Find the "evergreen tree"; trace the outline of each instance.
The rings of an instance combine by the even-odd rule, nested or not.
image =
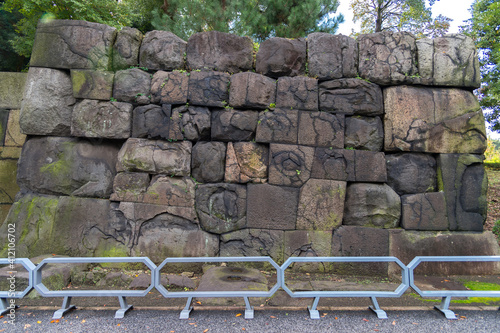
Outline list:
[[[426,0],[351,0],[350,4],[354,14],[354,22],[361,21],[361,33],[367,33],[380,32],[385,30],[394,31],[406,31],[414,33],[419,38],[426,36],[431,37],[441,36],[445,34],[449,28],[449,23],[451,19],[442,15],[432,18],[432,13],[431,8],[436,0],[429,0],[429,7],[426,6]]]
[[[13,39],[16,35],[14,25],[23,17],[16,11],[11,13],[0,10],[0,71],[21,71],[27,66],[28,60],[24,57],[20,56],[15,52],[10,43],[9,40]],[[2,3],[5,1],[0,1],[0,7]]]

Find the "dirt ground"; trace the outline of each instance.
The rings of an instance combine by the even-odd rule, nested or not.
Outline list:
[[[488,193],[487,197],[488,203],[488,208],[487,219],[485,225],[485,230],[492,230],[493,227],[496,221],[500,220],[500,168],[496,168],[486,167],[486,171],[488,176]]]

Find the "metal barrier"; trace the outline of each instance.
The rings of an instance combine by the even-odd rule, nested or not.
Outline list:
[[[410,286],[422,297],[442,297],[441,305],[434,307],[444,314],[447,319],[456,319],[455,313],[449,309],[450,302],[452,297],[500,297],[500,291],[483,291],[461,290],[447,290],[427,291],[423,291],[416,286],[414,278],[414,270],[421,262],[491,262],[500,261],[500,256],[450,256],[446,257],[440,256],[427,256],[423,257],[419,256],[413,259],[408,266],[409,272]]]
[[[379,306],[376,297],[399,297],[409,288],[408,269],[400,260],[394,257],[291,257],[281,266],[282,274],[281,287],[292,297],[313,297],[314,299],[312,306],[308,307],[311,319],[318,319],[320,318],[317,306],[321,297],[369,297],[374,305],[369,307],[381,319],[387,319],[386,313]],[[400,266],[402,270],[401,280],[402,282],[396,290],[392,292],[386,291],[305,291],[293,292],[287,287],[284,272],[291,264],[297,262],[362,262],[366,263],[381,262],[393,262]]]
[[[44,297],[64,297],[62,307],[53,314],[53,319],[60,319],[65,313],[77,307],[71,304],[72,297],[98,297],[115,296],[119,298],[120,308],[115,314],[115,318],[123,318],[126,313],[133,307],[127,304],[126,297],[141,297],[146,296],[151,289],[155,286],[155,275],[154,273],[156,266],[148,257],[96,257],[94,258],[48,258],[43,260],[35,267],[33,272],[34,276],[34,288]],[[74,263],[131,263],[133,262],[145,264],[151,271],[151,284],[146,290],[72,290],[54,291],[48,290],[46,286],[42,284],[42,272],[44,267],[49,264]]]
[[[279,266],[269,257],[186,257],[182,258],[167,258],[159,265],[155,272],[155,286],[164,297],[181,298],[188,297],[185,308],[181,312],[180,319],[188,319],[192,309],[191,305],[193,297],[243,297],[246,305],[245,312],[245,319],[252,319],[254,316],[254,310],[251,306],[248,299],[250,297],[270,297],[279,289],[280,285],[281,277],[283,273]],[[201,291],[179,292],[169,292],[161,283],[160,272],[163,267],[169,263],[199,263],[201,262],[266,262],[271,264],[276,269],[278,278],[277,282],[268,292],[256,291]]]
[[[199,257],[167,258],[157,267],[148,257],[49,258],[45,259],[36,266],[27,258],[8,259],[0,258],[0,265],[8,264],[10,269],[14,269],[14,265],[21,264],[28,273],[28,286],[22,291],[16,291],[11,287],[9,291],[0,291],[0,310],[2,315],[14,309],[14,302],[9,303],[8,299],[24,298],[34,287],[42,297],[64,297],[62,307],[54,313],[53,319],[60,319],[65,313],[77,307],[70,304],[72,297],[104,297],[115,296],[119,298],[120,309],[116,311],[115,318],[122,318],[133,306],[127,304],[126,297],[145,297],[154,287],[166,298],[188,298],[187,303],[180,315],[180,319],[187,319],[192,309],[191,304],[194,297],[242,297],[245,302],[245,318],[250,319],[254,317],[254,310],[249,301],[248,297],[271,297],[280,287],[292,297],[309,297],[314,298],[312,306],[308,307],[311,319],[319,319],[318,304],[321,297],[369,297],[373,304],[370,308],[382,319],[387,318],[386,313],[378,305],[377,297],[399,297],[411,286],[421,297],[442,297],[441,305],[434,307],[440,311],[449,319],[456,319],[454,312],[448,309],[452,297],[500,297],[500,291],[491,290],[487,291],[453,290],[421,291],[415,284],[414,270],[421,262],[500,262],[500,256],[431,256],[427,257],[415,257],[407,267],[397,257],[291,257],[280,267],[269,257]],[[393,291],[355,291],[351,290],[309,291],[291,291],[288,287],[285,280],[285,270],[293,263],[303,263],[306,262],[362,262],[366,263],[383,262],[394,262],[402,269],[401,284]],[[161,270],[166,264],[181,263],[207,263],[210,262],[262,262],[271,264],[276,270],[277,276],[277,283],[268,291],[197,291],[175,292],[168,291],[161,283]],[[149,287],[144,290],[72,290],[50,291],[42,282],[43,269],[49,264],[82,264],[84,263],[144,263],[151,271],[151,281]]]

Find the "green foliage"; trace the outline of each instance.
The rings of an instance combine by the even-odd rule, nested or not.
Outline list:
[[[0,71],[22,71],[27,65],[29,60],[24,57],[17,55],[12,46],[10,45],[9,40],[13,39],[16,35],[14,26],[22,17],[19,12],[14,10],[12,13],[0,10],[0,46],[1,44],[0,53]],[[0,7],[2,3],[5,1],[0,1]]]
[[[442,15],[433,18],[431,8],[435,1],[440,0],[429,0],[429,7],[426,0],[374,0],[370,1],[362,0],[351,0],[350,5],[353,11],[354,17],[354,22],[361,21],[361,33],[368,33],[379,32],[387,30],[392,31],[408,31],[414,33],[418,38],[426,37],[435,37],[445,35],[449,27],[449,23],[451,19]]]
[[[494,225],[492,229],[492,232],[498,237],[500,237],[500,220],[497,220]]]
[[[23,16],[15,25],[16,36],[12,37],[9,41],[16,53],[27,58],[30,57],[37,25],[40,19],[44,20],[55,19],[65,19],[82,20],[106,24],[117,28],[130,25],[132,17],[129,11],[129,6],[114,0],[5,0],[1,6],[0,9],[9,12],[18,12]]]
[[[343,22],[343,15],[333,16],[338,6],[338,0],[316,0],[303,1],[295,0],[235,0],[231,1],[209,0],[165,0],[162,8],[153,12],[152,24],[155,29],[170,31],[184,39],[197,32],[214,30],[236,34],[249,36],[259,41],[274,36],[294,38],[303,37],[312,32],[321,31],[333,33],[337,30],[339,24]]]
[[[499,36],[500,18],[500,2],[497,0],[476,0],[471,7],[472,18],[468,20],[468,24],[462,27],[462,32],[470,36],[475,42],[476,46],[479,50],[479,59],[481,67],[482,87],[477,91],[481,107],[485,113],[486,120],[490,123],[492,131],[500,132],[500,40]]]

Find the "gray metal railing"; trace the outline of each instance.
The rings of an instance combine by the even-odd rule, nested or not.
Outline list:
[[[254,318],[254,310],[249,301],[249,297],[271,297],[280,287],[292,297],[309,297],[314,299],[312,306],[308,307],[311,319],[319,319],[319,313],[317,309],[320,298],[325,297],[369,297],[373,304],[370,308],[382,319],[387,318],[387,314],[378,305],[377,297],[400,297],[410,287],[423,297],[443,297],[440,305],[435,307],[449,319],[456,319],[455,314],[448,308],[452,297],[500,297],[500,291],[494,290],[479,291],[463,290],[444,290],[422,291],[415,283],[414,271],[419,264],[423,262],[500,262],[500,256],[430,256],[428,257],[416,257],[406,266],[397,257],[290,257],[281,267],[269,257],[195,257],[167,258],[157,267],[148,257],[122,257],[48,258],[43,260],[36,266],[27,258],[8,259],[0,258],[0,265],[7,265],[14,270],[16,264],[21,264],[28,273],[28,285],[23,291],[12,290],[6,291],[0,291],[0,308],[2,315],[13,310],[13,302],[8,302],[9,299],[16,299],[25,297],[34,288],[43,297],[64,297],[62,307],[54,313],[53,319],[59,319],[67,312],[75,308],[71,303],[72,297],[119,297],[120,308],[115,314],[115,318],[122,318],[133,307],[127,304],[126,297],[145,297],[154,287],[166,298],[187,298],[187,303],[180,315],[180,319],[187,319],[192,309],[191,304],[194,297],[200,298],[207,297],[242,297],[245,302],[245,319]],[[190,263],[211,263],[209,262],[229,263],[227,262],[267,263],[276,269],[277,281],[268,291],[195,291],[168,291],[161,283],[161,271],[167,264]],[[396,263],[401,269],[401,284],[393,291],[326,290],[316,291],[292,291],[287,285],[285,271],[293,263],[313,263],[321,262],[354,263]],[[90,263],[141,263],[147,266],[151,273],[151,279],[149,287],[144,290],[49,290],[43,283],[43,269],[50,264],[88,264]]]

